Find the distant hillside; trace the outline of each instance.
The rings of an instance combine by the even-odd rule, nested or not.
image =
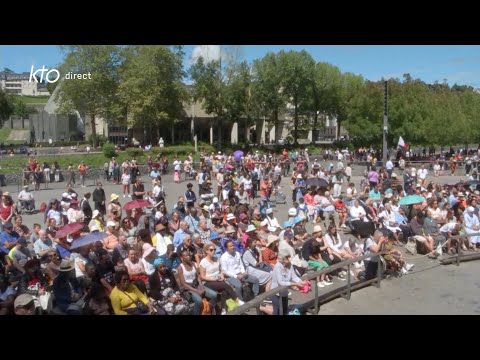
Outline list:
[[[42,103],[43,104],[47,103],[49,96],[17,96],[17,98],[24,102],[26,104],[38,103],[38,104]]]

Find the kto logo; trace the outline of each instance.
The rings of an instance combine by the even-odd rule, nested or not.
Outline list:
[[[41,68],[34,72],[34,67],[32,64],[30,75],[29,82],[32,82],[32,78],[36,83],[42,83],[44,80],[44,75],[46,71],[45,80],[45,81],[49,83],[53,83],[57,82],[60,77],[60,72],[56,69],[47,69],[43,64],[42,68]],[[49,75],[53,73],[57,74],[56,75],[56,79],[52,79]],[[37,75],[40,71],[41,74],[40,79],[40,81],[38,81]]]

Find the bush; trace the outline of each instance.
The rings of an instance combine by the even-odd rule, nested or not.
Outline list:
[[[113,144],[107,143],[102,146],[103,153],[106,158],[111,158],[116,156],[115,147]]]
[[[143,149],[137,148],[127,148],[126,151],[129,157],[132,158],[138,158],[143,156],[144,154],[144,153]]]
[[[97,146],[102,146],[108,142],[108,138],[102,135],[96,135],[96,138]],[[91,134],[88,138],[88,142],[89,144],[93,144],[93,139]]]

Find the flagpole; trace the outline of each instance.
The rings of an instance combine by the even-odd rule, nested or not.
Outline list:
[[[385,167],[387,160],[387,142],[388,120],[388,82],[384,80],[384,105],[383,126],[383,152],[382,157],[383,167]]]

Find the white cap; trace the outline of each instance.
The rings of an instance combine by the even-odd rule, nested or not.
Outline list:
[[[235,219],[235,215],[231,213],[228,214],[226,219],[229,220],[233,220]]]
[[[100,214],[99,210],[94,210],[92,216],[92,218],[96,218],[99,214],[100,216]]]
[[[296,216],[297,212],[296,208],[290,208],[288,211],[288,215],[291,216]]]
[[[266,211],[266,214],[270,214],[273,213],[273,209],[272,208],[268,208]]]
[[[70,195],[69,194],[65,192],[65,193],[62,194],[62,198],[66,198]]]
[[[469,206],[467,209],[468,212],[474,212],[475,209],[473,208],[475,207]]]
[[[107,227],[115,227],[116,225],[117,224],[113,221],[108,221],[107,223]]]
[[[212,201],[214,203],[218,203],[218,197],[214,197]]]

